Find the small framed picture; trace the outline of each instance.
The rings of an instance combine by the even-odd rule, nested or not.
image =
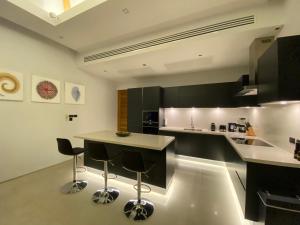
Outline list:
[[[20,101],[23,101],[23,94],[24,90],[23,79],[23,74],[3,69],[0,69],[0,100]]]
[[[34,102],[53,103],[60,103],[60,91],[61,93],[60,86],[60,81],[43,77],[37,76],[32,76],[32,101]]]
[[[85,104],[85,86],[83,85],[67,82],[65,82],[65,103],[70,104]]]

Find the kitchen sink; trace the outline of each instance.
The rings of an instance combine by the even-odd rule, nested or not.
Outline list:
[[[191,131],[202,131],[202,129],[196,128],[184,128],[184,130]]]
[[[273,146],[263,141],[258,139],[254,139],[242,138],[232,137],[231,139],[234,141],[238,144],[251,145],[260,146],[269,147],[273,147]]]

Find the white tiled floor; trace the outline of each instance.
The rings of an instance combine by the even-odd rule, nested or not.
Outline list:
[[[80,173],[78,177],[86,179],[89,183],[87,188],[82,192],[71,195],[63,195],[59,190],[62,185],[70,180],[71,176],[71,161],[67,162],[5,183],[0,184],[0,225],[20,224],[25,225],[60,225],[66,224],[75,225],[97,225],[101,224],[106,225],[123,225],[136,223],[128,220],[123,214],[122,210],[126,201],[136,196],[135,190],[130,185],[114,180],[109,180],[109,185],[119,188],[121,192],[117,201],[110,205],[95,205],[91,200],[91,196],[95,190],[103,185],[102,178],[98,175],[93,174],[89,172]],[[163,195],[155,193],[146,194],[142,195],[155,203],[155,211],[152,217],[142,223],[144,224],[173,225],[240,225],[244,223],[241,219],[238,209],[225,169],[221,167],[181,160],[177,160],[177,166],[173,182],[167,194]]]

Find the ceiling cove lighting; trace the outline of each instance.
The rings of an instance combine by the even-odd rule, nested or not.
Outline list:
[[[6,1],[26,11],[31,14],[52,25],[56,26],[82,13],[103,3],[108,0],[92,0],[94,1],[88,0],[38,0],[40,1],[34,0],[8,0]]]

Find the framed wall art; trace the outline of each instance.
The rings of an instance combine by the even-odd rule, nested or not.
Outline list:
[[[23,75],[20,73],[7,70],[0,69],[0,100],[2,100],[23,101],[23,94],[24,90],[23,79]]]
[[[76,84],[68,82],[65,82],[65,103],[70,104],[85,104],[85,86],[83,85]]]
[[[32,78],[32,101],[35,102],[54,103],[60,103],[60,91],[61,93],[60,86],[60,81],[43,77],[33,75]]]

